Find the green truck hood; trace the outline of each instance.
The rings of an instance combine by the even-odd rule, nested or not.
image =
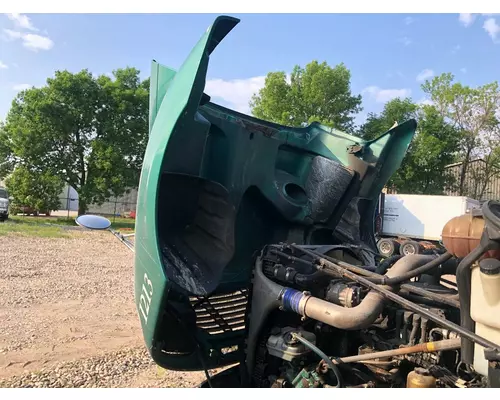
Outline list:
[[[248,295],[255,256],[265,244],[286,241],[308,244],[357,243],[374,249],[373,222],[378,196],[387,181],[400,165],[415,132],[416,121],[408,121],[381,135],[377,140],[366,142],[357,137],[314,123],[304,128],[291,128],[263,121],[211,103],[204,90],[209,57],[220,42],[240,21],[234,18],[221,16],[209,27],[177,72],[153,61],[151,79],[150,108],[150,135],[141,174],[136,217],[135,272],[135,298],[146,347],[157,364],[169,369],[188,370],[219,367],[240,360],[245,337]]]

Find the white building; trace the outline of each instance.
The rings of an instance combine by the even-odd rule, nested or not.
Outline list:
[[[63,190],[59,196],[60,204],[60,210],[78,211],[78,194],[76,190],[72,187],[68,185],[66,185]]]

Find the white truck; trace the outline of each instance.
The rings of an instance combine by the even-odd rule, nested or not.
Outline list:
[[[404,255],[421,253],[426,248],[437,247],[441,240],[442,229],[451,218],[462,215],[475,208],[480,208],[481,205],[479,201],[463,196],[415,195],[405,194],[382,194],[380,199],[378,237],[377,246],[380,253],[386,257],[396,254]]]

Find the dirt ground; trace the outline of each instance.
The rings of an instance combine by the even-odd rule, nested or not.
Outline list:
[[[178,373],[162,370],[152,363],[143,344],[141,331],[133,300],[133,254],[108,232],[70,231],[67,238],[46,238],[11,236],[0,236],[0,386],[71,387],[194,387],[204,379],[204,373]]]

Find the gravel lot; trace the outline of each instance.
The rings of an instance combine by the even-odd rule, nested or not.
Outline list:
[[[0,337],[0,387],[193,387],[204,379],[204,373],[180,373],[162,370],[152,363],[143,344],[141,331],[133,300],[133,255],[117,239],[107,232],[71,231],[68,238],[44,238],[13,236],[0,236],[0,319],[2,326]]]

